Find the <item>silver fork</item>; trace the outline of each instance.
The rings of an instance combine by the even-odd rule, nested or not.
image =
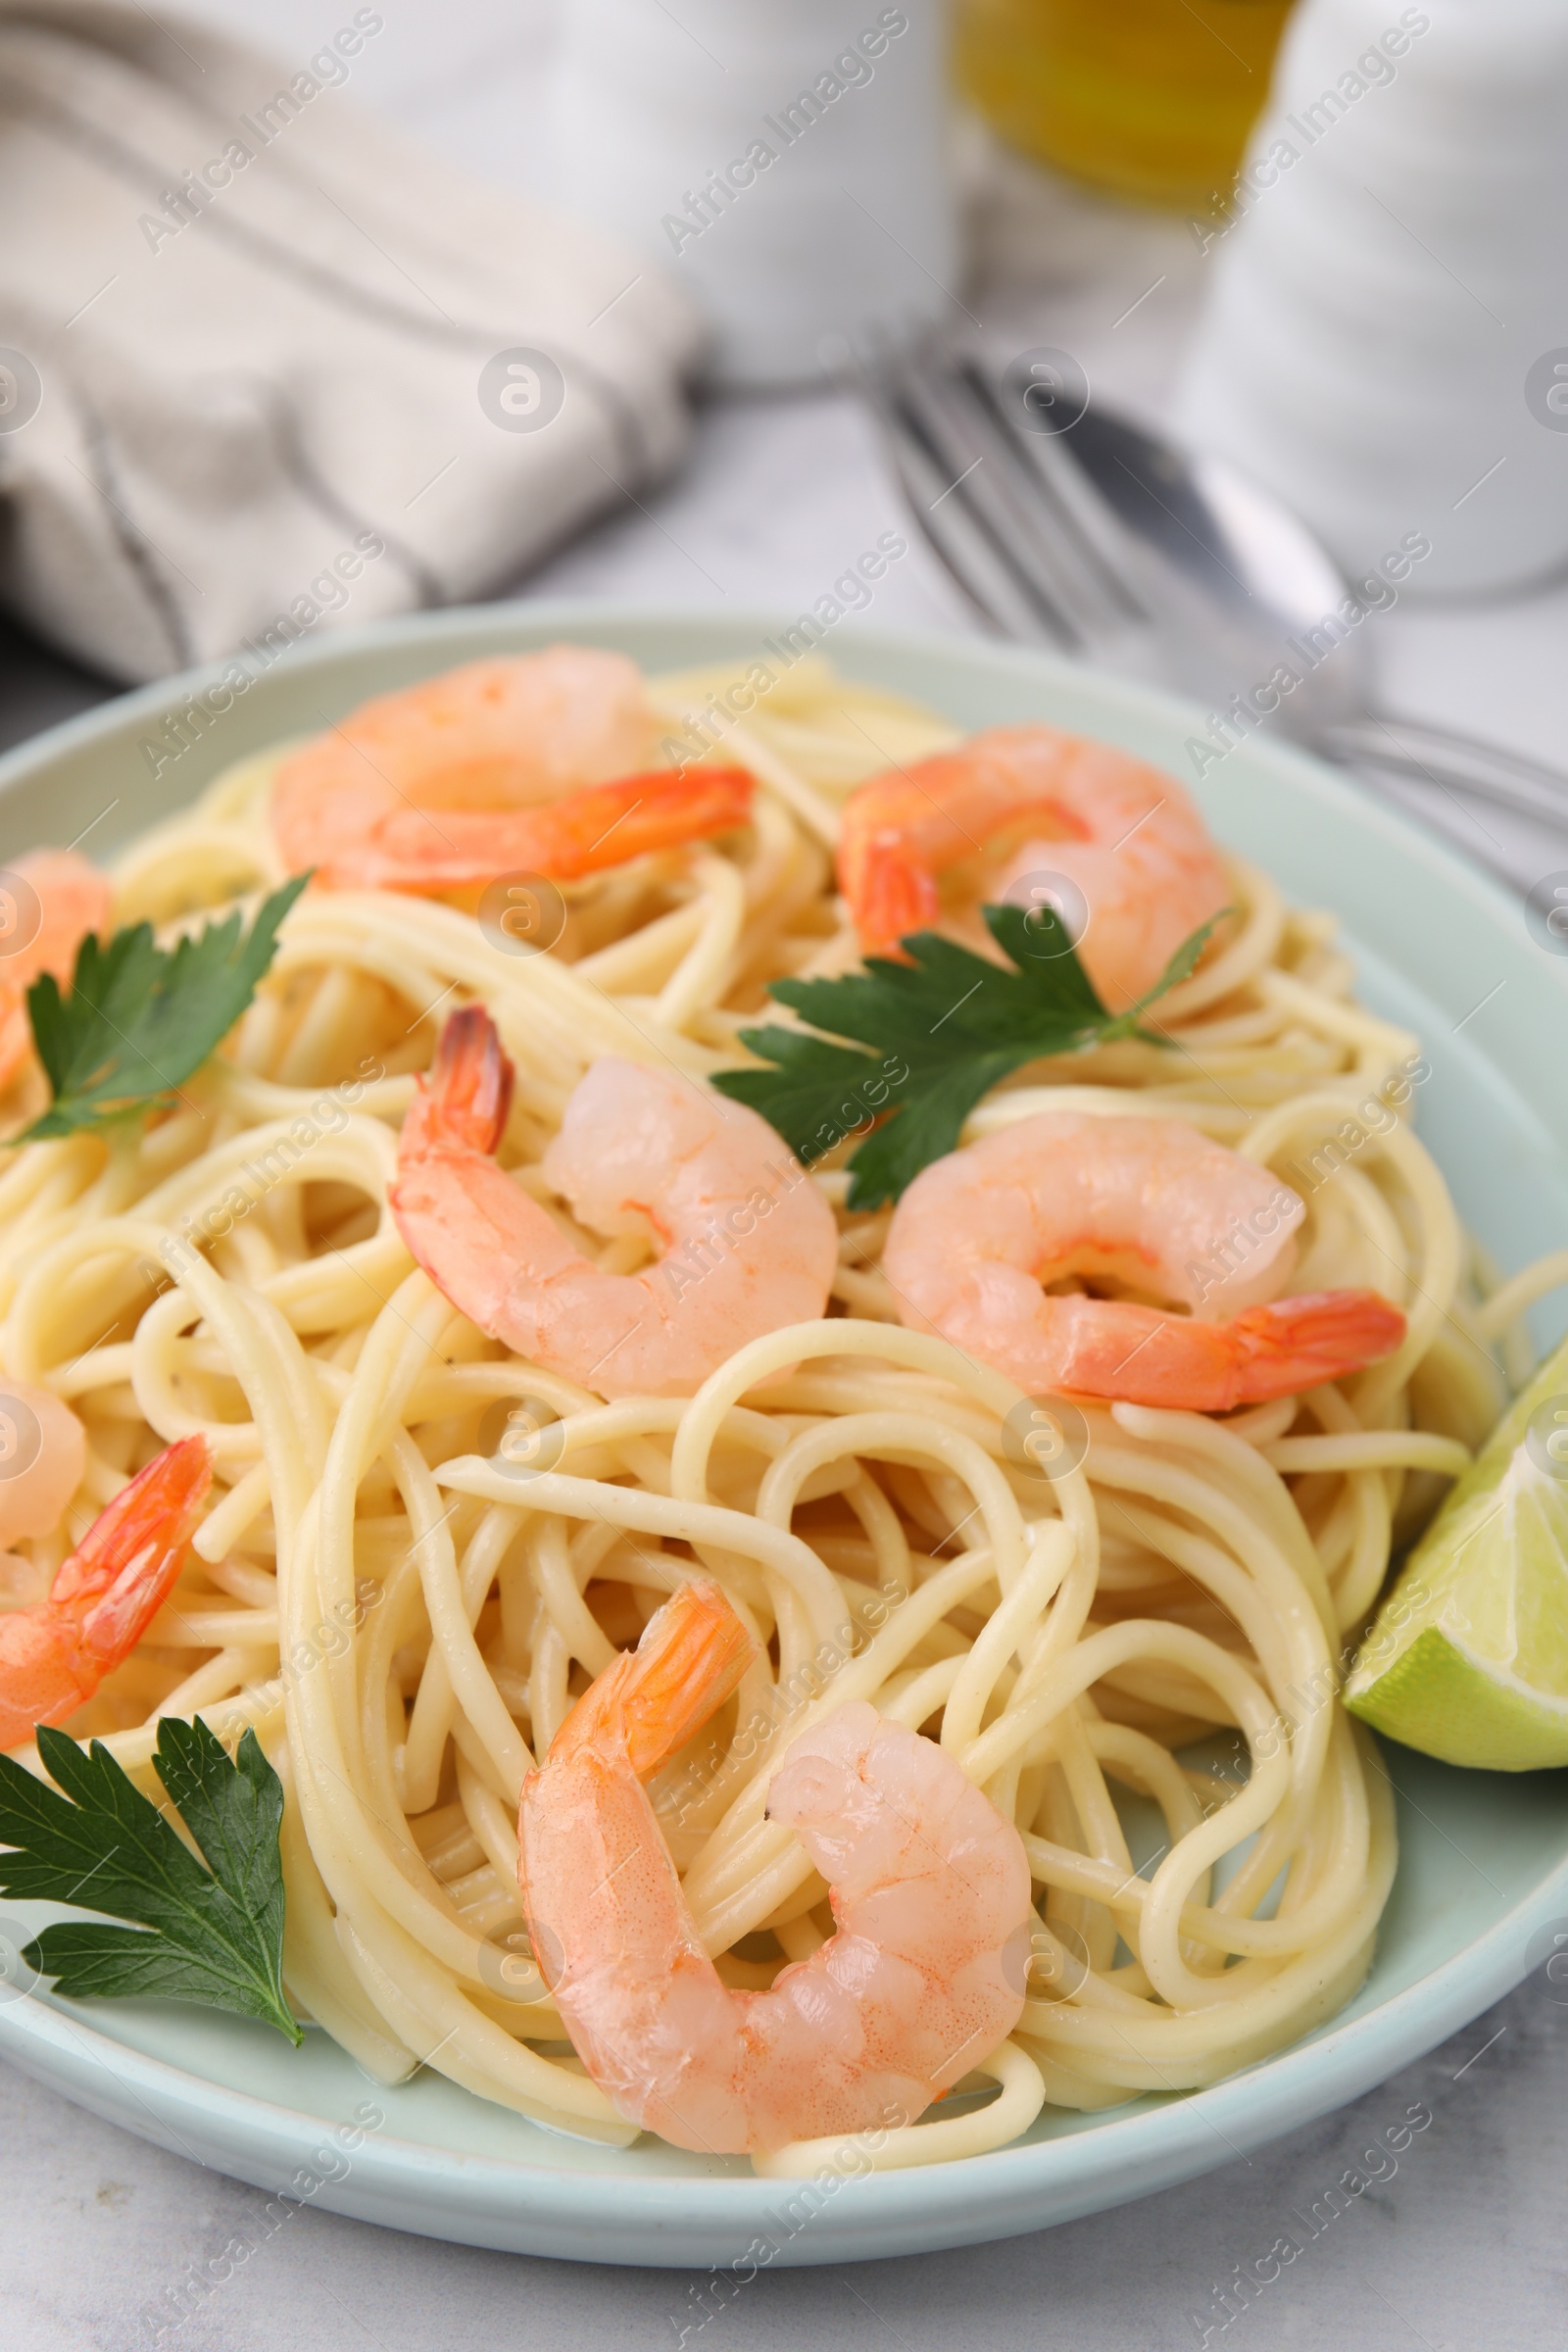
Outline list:
[[[1413,808],[1516,886],[1526,886],[1521,863],[1478,822],[1472,797],[1568,834],[1568,777],[1505,749],[1375,708],[1364,624],[1343,619],[1348,583],[1308,530],[1269,494],[1220,460],[1185,450],[1089,398],[1088,385],[1067,353],[1029,352],[1001,372],[977,349],[945,339],[858,370],[920,531],[990,629],[1196,696],[1210,708],[1218,753],[1241,733],[1269,724]],[[1282,663],[1297,680],[1261,716],[1252,697],[1278,677]]]

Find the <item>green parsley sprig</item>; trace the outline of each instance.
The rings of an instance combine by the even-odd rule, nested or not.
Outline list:
[[[1139,1025],[1149,1007],[1193,972],[1222,914],[1200,927],[1173,956],[1152,991],[1116,1015],[1102,1004],[1053,907],[985,906],[984,922],[1014,968],[1006,968],[930,931],[903,940],[908,962],[869,956],[864,971],[836,979],[777,980],[768,993],[812,1024],[811,1031],[770,1026],[741,1031],[741,1041],[768,1066],[716,1073],[712,1085],[767,1119],[808,1166],[856,1132],[870,1131],[851,1159],[850,1207],[864,1210],[898,1199],[920,1169],[956,1149],[967,1113],[998,1081],[1029,1061],[1135,1036],[1159,1045],[1168,1041]]]
[[[164,1718],[159,1727],[154,1768],[206,1862],[198,1861],[160,1810],[137,1789],[100,1741],[85,1751],[62,1731],[38,1727],[38,1754],[57,1785],[53,1789],[8,1756],[0,1755],[0,1893],[62,1902],[139,1924],[133,1927],[71,1921],[48,1926],[21,1956],[68,1997],[159,1997],[185,2000],[265,2020],[298,2045],[304,2037],[282,1991],[282,1951],[285,1900],[279,1846],[282,1786],[248,1728],[232,1760],[205,1723]]]
[[[247,933],[238,910],[167,951],[156,946],[149,922],[117,931],[106,945],[91,934],[79,946],[69,995],[48,972],[33,983],[26,996],[33,1039],[55,1099],[20,1141],[59,1137],[132,1115],[172,1096],[211,1054],[248,1005],[273,958],[279,925],[310,878],[308,873],[292,878],[265,901]]]

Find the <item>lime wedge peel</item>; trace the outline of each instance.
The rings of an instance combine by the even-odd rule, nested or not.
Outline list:
[[[1347,1708],[1392,1739],[1456,1765],[1517,1772],[1568,1764],[1568,1346],[1567,1342],[1544,1364],[1505,1415],[1479,1458],[1456,1486],[1409,1559],[1363,1643],[1344,1692]]]

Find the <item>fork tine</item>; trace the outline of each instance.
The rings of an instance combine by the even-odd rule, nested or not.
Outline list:
[[[1014,424],[983,356],[944,337],[915,350],[858,366],[862,386],[884,429],[915,520],[957,584],[997,628],[1118,666],[1161,673],[1153,625],[1135,589],[1138,564],[1118,518],[1089,482],[1059,437],[1025,434]]]
[[[1074,563],[1064,564],[1052,533],[1039,527],[1039,504],[995,420],[976,400],[964,379],[940,356],[933,360],[913,359],[906,364],[900,389],[904,408],[922,434],[939,466],[947,469],[946,494],[962,506],[1033,598],[1043,602],[1058,618],[1067,641],[1079,652],[1089,652],[1097,636],[1120,617],[1106,614],[1102,597],[1087,589]]]
[[[1083,471],[1065,433],[1021,434],[1007,414],[996,374],[971,354],[959,360],[973,399],[986,410],[1007,449],[1015,470],[1025,476],[1059,536],[1060,548],[1073,551],[1086,580],[1095,581],[1116,625],[1152,626],[1152,617],[1135,587],[1137,555],[1120,520]]]
[[[1063,618],[1024,592],[1012,567],[1000,560],[988,536],[978,528],[961,501],[944,496],[949,486],[922,440],[911,431],[894,409],[878,407],[885,443],[907,504],[923,535],[968,603],[991,629],[1004,637],[1070,653],[1078,650],[1077,639]]]
[[[965,596],[991,626],[1007,636],[1071,652],[1082,651],[1082,637],[1067,612],[1021,570],[1008,548],[979,521],[948,467],[949,451],[934,449],[922,416],[905,399],[902,375],[888,367],[860,367],[860,385],[882,427],[885,441],[915,522]]]

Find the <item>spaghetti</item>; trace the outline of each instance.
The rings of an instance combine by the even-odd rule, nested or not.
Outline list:
[[[954,741],[943,722],[805,661],[776,684],[720,749],[757,780],[750,831],[561,884],[561,938],[530,955],[458,904],[318,886],[289,915],[274,968],[228,1044],[154,1121],[17,1148],[0,1168],[0,1291],[6,1372],[69,1399],[88,1432],[87,1471],[68,1525],[22,1547],[38,1592],[95,1510],[166,1442],[200,1433],[217,1459],[216,1498],[173,1597],[69,1729],[99,1737],[146,1787],[159,1715],[200,1712],[227,1742],[252,1724],[285,1782],[286,1978],[295,2001],[377,2077],[395,2082],[421,2064],[548,2127],[619,2145],[635,2136],[573,2056],[521,1932],[515,1826],[520,1784],[583,1688],[695,1572],[716,1580],[761,1646],[736,1696],[651,1789],[702,1937],[728,1984],[759,1987],[832,1933],[823,1885],[788,1830],[764,1818],[766,1780],[795,1735],[851,1697],[937,1740],[1022,1833],[1038,1895],[1028,1991],[1017,2032],[980,2070],[998,2095],[879,2136],[876,2167],[943,2160],[1004,2144],[1050,2103],[1079,2110],[1211,2082],[1329,2017],[1364,1976],[1396,1862],[1392,1794],[1369,1740],[1335,1702],[1342,1648],[1375,1601],[1392,1551],[1495,1420],[1502,1391],[1489,1343],[1529,1299],[1515,1283],[1491,1309],[1442,1177],[1409,1126],[1419,1043],[1359,1006],[1331,917],[1290,910],[1268,877],[1233,859],[1234,936],[1156,1008],[1163,1046],[1132,1038],[1027,1071],[985,1099],[971,1137],[1048,1108],[1184,1119],[1276,1173],[1306,1200],[1298,1288],[1376,1288],[1406,1312],[1398,1352],[1353,1379],[1229,1416],[1084,1403],[1085,1456],[1048,1472],[1019,1440],[1019,1392],[947,1343],[904,1329],[879,1258],[890,1213],[851,1214],[841,1152],[812,1172],[840,1227],[829,1313],[745,1346],[690,1398],[602,1398],[501,1350],[415,1270],[386,1206],[399,1124],[453,1004],[483,1002],[517,1071],[505,1157],[539,1198],[538,1163],[586,1066],[609,1053],[699,1080],[732,1063],[774,977],[842,972],[858,957],[830,878],[840,804],[864,777]],[[277,753],[230,768],[191,809],[131,846],[115,874],[116,919],[178,928],[284,878],[266,816]],[[669,716],[732,682],[721,670],[653,683]],[[574,1233],[601,1264],[628,1271],[639,1246]],[[817,2156],[801,2142],[758,2166],[808,2171]]]

